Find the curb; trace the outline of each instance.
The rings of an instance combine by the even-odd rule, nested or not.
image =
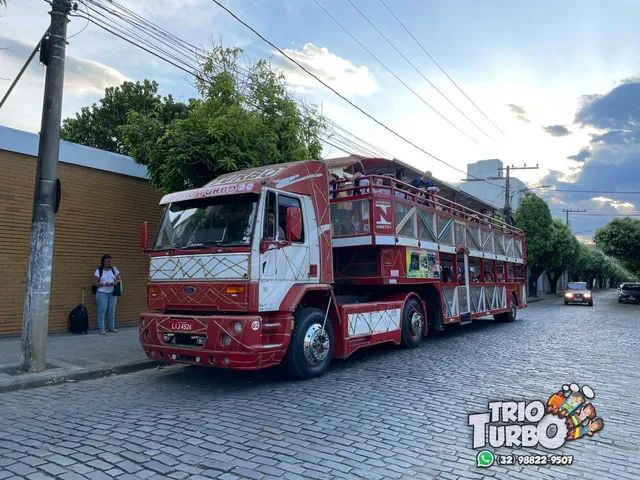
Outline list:
[[[119,375],[131,373],[154,368],[164,363],[152,360],[142,360],[135,362],[114,366],[104,367],[87,370],[86,369],[34,379],[26,379],[4,385],[0,384],[0,393],[10,392],[61,384],[70,381],[81,381],[104,377],[112,375]]]

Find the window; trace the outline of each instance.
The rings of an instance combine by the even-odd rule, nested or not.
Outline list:
[[[502,262],[496,262],[496,281],[501,283],[505,282],[505,272],[504,263]]]
[[[283,195],[278,195],[278,229],[281,235],[279,239],[284,240],[290,240],[286,238],[286,227],[287,209],[291,207],[300,209],[301,213],[302,212],[300,199]],[[300,239],[295,242],[297,243],[304,243],[304,221],[303,223],[302,233]]]
[[[440,257],[441,277],[441,281],[444,283],[449,283],[454,281],[453,270],[453,255],[441,253]]]
[[[484,277],[484,281],[487,282],[494,282],[493,269],[493,261],[491,260],[485,260],[487,259],[483,260]]]
[[[265,217],[263,238],[268,241],[286,241],[286,230],[287,208],[292,207],[301,209],[301,203],[299,199],[285,195],[278,195],[272,191],[268,191],[265,206]],[[294,243],[304,243],[304,221],[303,223],[302,234],[300,239]]]
[[[265,209],[265,213],[264,230],[263,237],[265,240],[269,240],[273,241],[276,240],[276,232],[275,227],[277,223],[276,220],[276,196],[275,192],[269,191],[267,194]]]
[[[469,278],[470,282],[480,282],[480,259],[475,257],[469,257],[468,262],[469,260]]]
[[[253,194],[216,197],[172,203],[165,211],[156,242],[156,249],[181,248],[203,248],[211,246],[227,246],[250,245],[258,202],[258,196]]]

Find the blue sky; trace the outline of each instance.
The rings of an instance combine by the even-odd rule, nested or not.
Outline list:
[[[386,1],[404,23],[506,135],[500,134],[460,95],[386,11],[380,0],[352,0],[356,5],[378,25],[414,64],[495,141],[489,140],[439,96],[404,60],[397,55],[346,0],[317,0],[412,88],[482,146],[476,145],[431,112],[324,14],[312,0],[225,0],[225,5],[372,114],[426,149],[463,170],[468,162],[486,158],[501,158],[504,162],[539,164],[541,169],[517,175],[531,185],[544,184],[584,190],[640,190],[640,177],[635,167],[640,159],[640,135],[627,135],[640,127],[640,112],[631,108],[640,88],[640,64],[640,42],[636,42],[640,1],[522,1]],[[70,40],[64,107],[65,117],[98,99],[105,87],[129,80],[154,79],[160,83],[162,91],[183,100],[196,94],[186,75],[90,25]],[[122,3],[183,38],[202,46],[221,40],[227,46],[242,46],[252,59],[273,56],[274,52],[210,1],[120,0]],[[273,59],[284,71],[293,90],[310,101],[322,105],[323,112],[354,133],[415,166],[433,169],[436,176],[454,182],[463,175],[425,156],[372,123],[277,56]],[[0,92],[4,91],[48,23],[48,6],[43,0],[9,0],[7,7],[0,9]],[[599,214],[637,212],[640,195],[612,194],[573,194],[560,192],[547,196],[554,212],[566,207],[585,208],[599,216],[574,216],[574,231],[588,239],[595,228],[611,218]],[[34,63],[0,114],[0,124],[32,131],[38,131],[42,95],[43,67]],[[83,29],[85,20],[75,19],[69,25],[70,36]],[[338,151],[327,148],[327,155],[340,155]]]

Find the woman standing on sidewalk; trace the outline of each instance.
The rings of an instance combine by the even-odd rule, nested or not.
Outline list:
[[[105,335],[105,315],[107,320],[109,332],[117,333],[115,326],[115,308],[119,291],[114,296],[114,289],[121,281],[120,273],[116,267],[112,265],[112,258],[109,254],[102,255],[100,267],[95,271],[93,284],[96,291],[97,319],[98,330],[100,334]]]

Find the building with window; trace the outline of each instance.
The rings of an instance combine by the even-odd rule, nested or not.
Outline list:
[[[506,180],[502,161],[498,159],[489,159],[467,164],[467,179],[458,186],[462,191],[479,198],[489,203],[498,209],[503,208],[505,199],[505,190]],[[524,195],[527,187],[522,181],[510,174],[511,206],[512,210],[515,211]],[[480,179],[488,180],[485,182]]]
[[[110,253],[113,257],[114,265],[122,272],[124,292],[117,305],[117,325],[135,325],[141,312],[146,309],[146,285],[149,272],[149,260],[140,250],[139,233],[141,222],[149,220],[150,232],[154,233],[162,211],[159,205],[160,195],[147,181],[146,168],[137,164],[129,157],[62,141],[60,147],[58,174],[62,187],[61,205],[56,220],[49,321],[50,332],[67,330],[68,313],[81,301],[83,287],[90,318],[90,328],[96,328],[95,305],[91,289],[93,275],[103,253]],[[21,330],[31,227],[38,135],[0,126],[0,165],[3,183],[1,192],[2,204],[0,218],[0,275],[3,279],[3,286],[0,290],[0,335],[20,334]]]

